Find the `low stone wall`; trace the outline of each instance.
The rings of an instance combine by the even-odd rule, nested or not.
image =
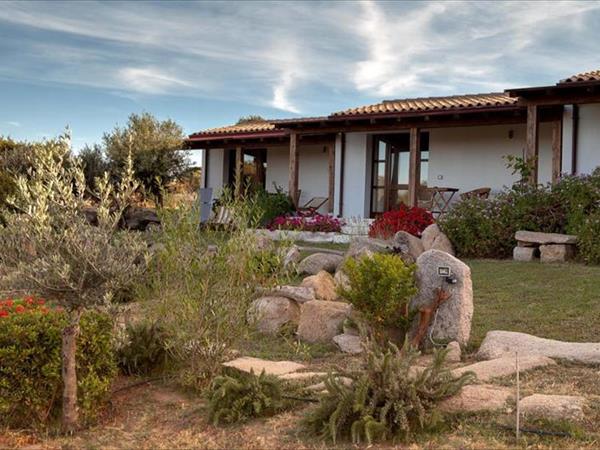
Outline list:
[[[259,236],[263,236],[276,241],[282,240],[293,241],[302,241],[316,243],[343,243],[341,244],[349,243],[352,239],[353,235],[349,234],[333,232],[314,232],[302,231],[280,230],[276,230],[256,229],[255,231]]]

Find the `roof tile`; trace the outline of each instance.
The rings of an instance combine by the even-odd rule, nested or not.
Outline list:
[[[358,107],[345,110],[333,113],[332,116],[350,116],[383,113],[422,112],[461,109],[473,109],[494,106],[511,106],[517,104],[517,99],[509,96],[503,93],[491,93],[487,94],[460,95],[440,97],[430,97],[409,99],[387,100],[377,104]]]
[[[275,125],[269,121],[255,121],[251,122],[247,122],[239,124],[209,129],[195,133],[191,136],[206,135],[218,135],[242,133],[246,133],[270,131],[275,129]]]
[[[558,84],[562,84],[582,82],[600,81],[600,69],[594,70],[577,74],[565,79],[561,80]]]

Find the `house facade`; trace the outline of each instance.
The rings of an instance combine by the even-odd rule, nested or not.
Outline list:
[[[224,185],[242,191],[244,183],[256,183],[271,191],[280,188],[288,192],[298,206],[318,196],[327,199],[320,211],[343,217],[370,217],[395,207],[401,202],[416,205],[423,187],[449,188],[459,194],[480,188],[490,188],[493,194],[518,180],[506,166],[505,155],[523,157],[533,168],[530,181],[536,183],[556,182],[564,174],[586,174],[600,166],[600,70],[575,75],[551,86],[513,89],[498,93],[392,100],[333,113],[329,116],[245,123],[197,132],[188,137],[188,148],[203,149],[203,187],[212,187],[216,197]]]

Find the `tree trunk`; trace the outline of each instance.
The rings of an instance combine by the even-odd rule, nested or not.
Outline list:
[[[77,394],[76,355],[77,344],[77,340],[80,330],[80,321],[82,310],[76,309],[70,313],[69,323],[64,329],[62,333],[62,368],[63,390],[62,417],[62,428],[64,433],[72,433],[77,429],[78,423]]]

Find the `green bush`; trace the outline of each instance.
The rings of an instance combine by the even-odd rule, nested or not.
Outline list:
[[[249,374],[234,370],[231,375],[224,375],[216,377],[211,384],[208,394],[209,405],[209,419],[216,425],[223,423],[239,423],[255,417],[264,417],[272,415],[283,409],[281,382],[275,375],[268,375],[263,371],[258,377],[253,373]]]
[[[354,443],[366,442],[370,444],[377,440],[407,440],[413,434],[433,426],[442,417],[435,405],[440,401],[457,393],[467,384],[473,380],[473,374],[468,372],[455,379],[443,365],[448,350],[435,351],[432,363],[418,374],[413,371],[419,353],[406,343],[401,351],[391,343],[386,348],[376,345],[374,341],[369,341],[363,354],[363,370],[356,372],[342,372],[329,376],[326,382],[327,392],[321,398],[318,407],[310,411],[304,419],[304,424],[312,434],[331,439],[334,443],[339,439],[350,439]],[[341,376],[351,379],[353,384],[345,383]]]
[[[505,258],[510,256],[516,243],[514,236],[516,231],[523,230],[563,233],[566,220],[566,208],[559,195],[548,187],[538,187],[534,188],[524,185],[505,191],[491,199],[468,199],[458,202],[437,222],[452,242],[459,256],[467,257]]]
[[[581,228],[580,227],[578,246],[581,257],[587,264],[600,264],[600,208],[590,215],[589,215]]]
[[[168,355],[166,345],[167,336],[163,328],[157,322],[137,322],[139,323],[128,324],[126,328],[126,343],[119,348],[117,354],[118,364],[124,374],[131,375],[145,375],[165,369]]]
[[[588,216],[600,208],[600,166],[591,175],[573,176],[565,176],[561,180],[553,189],[559,197],[561,202],[565,205],[566,211],[566,216],[565,233],[572,234],[578,235],[581,229],[584,225]]]
[[[65,313],[54,310],[40,310],[14,314],[0,319],[0,425],[15,427],[28,427],[44,425],[57,418],[60,412],[62,391],[61,366],[61,333],[68,321]],[[112,344],[112,322],[108,316],[94,312],[83,314],[77,352],[78,396],[78,404],[83,417],[88,422],[94,420],[109,392],[116,370]]]
[[[258,220],[258,224],[263,227],[276,217],[288,214],[294,211],[294,206],[292,201],[288,194],[279,187],[274,185],[275,192],[268,192],[264,189],[259,189],[254,195],[254,203],[257,209],[261,211],[260,217]]]
[[[395,326],[405,330],[408,324],[407,307],[409,299],[417,292],[414,279],[415,265],[407,266],[398,255],[376,253],[371,257],[364,257],[358,260],[350,259],[344,264],[344,271],[347,275],[349,280],[349,289],[340,288],[340,295],[347,299],[364,317],[371,324],[377,327],[388,326]]]

